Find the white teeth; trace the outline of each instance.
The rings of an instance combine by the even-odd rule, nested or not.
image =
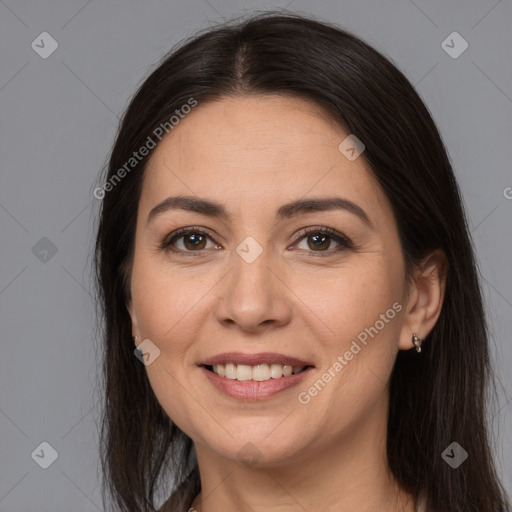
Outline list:
[[[237,377],[237,372],[236,365],[229,363],[225,365],[225,377],[229,379],[235,380]]]
[[[282,377],[282,365],[278,364],[271,364],[270,371],[270,376],[273,378],[278,378]]]
[[[237,367],[236,373],[236,377],[238,381],[244,381],[251,380],[253,376],[252,373],[252,367],[248,365],[244,365],[238,364]]]
[[[283,376],[291,376],[292,374],[292,366],[290,365],[284,365],[283,368]]]
[[[262,364],[260,365],[254,366],[252,369],[252,379],[256,381],[265,381],[270,379],[270,368],[268,364]]]
[[[229,363],[225,365],[220,364],[212,366],[213,372],[220,376],[233,380],[244,381],[254,380],[255,381],[266,381],[275,378],[288,377],[296,374],[302,371],[306,367],[292,367],[292,365],[287,365],[273,364],[269,365],[265,363],[254,366]]]

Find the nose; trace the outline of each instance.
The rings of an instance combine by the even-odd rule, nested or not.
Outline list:
[[[226,278],[222,280],[215,313],[218,321],[225,327],[231,328],[236,327],[246,332],[257,333],[284,326],[291,320],[291,302],[293,295],[285,282],[284,269],[273,261],[268,253],[264,251],[255,261],[249,262],[245,260],[236,253],[233,254],[233,265]]]

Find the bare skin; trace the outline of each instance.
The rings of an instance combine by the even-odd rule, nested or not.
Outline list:
[[[170,418],[194,441],[203,489],[192,505],[199,512],[280,511],[415,512],[415,499],[399,487],[387,468],[386,447],[390,376],[398,350],[411,350],[413,332],[425,339],[439,317],[445,289],[445,255],[434,251],[416,271],[413,280],[407,284],[396,223],[388,200],[362,157],[349,161],[337,147],[349,135],[310,102],[275,95],[234,97],[199,105],[163,139],[150,159],[139,205],[129,308],[134,336],[152,341],[161,350],[158,358],[146,368],[155,395]],[[211,384],[200,363],[210,356],[233,351],[249,353],[276,352],[306,360],[314,366],[299,384],[262,400],[245,401],[226,395]],[[291,201],[335,196],[349,199],[365,211],[371,226],[349,210],[315,211],[280,220],[275,217],[278,208]],[[221,203],[232,217],[228,220],[183,210],[168,210],[148,221],[149,211],[169,196],[191,196]],[[377,332],[336,372],[332,367],[366,328],[378,325]],[[249,264],[236,250],[247,237],[253,237],[263,252]],[[181,227],[202,228],[207,234],[181,234],[167,250],[158,247],[162,240]],[[324,226],[350,239],[347,247],[331,237],[320,243]],[[309,389],[331,368],[331,378],[316,394]],[[249,442],[258,449],[250,464],[242,455]],[[296,236],[305,227],[319,228],[301,237]]]

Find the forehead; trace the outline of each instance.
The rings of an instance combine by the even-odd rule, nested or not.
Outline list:
[[[265,207],[272,203],[280,204],[308,196],[340,195],[357,201],[366,209],[389,209],[389,203],[362,156],[351,161],[340,151],[339,146],[350,134],[315,104],[303,99],[274,95],[256,96],[230,97],[198,105],[165,136],[155,150],[147,166],[141,201],[142,209],[148,210],[169,195],[183,194],[211,198],[233,207],[234,215],[237,209],[253,207],[259,204]]]
[[[264,171],[268,168],[274,174],[280,167],[284,170],[289,167],[290,157],[296,165],[298,159],[303,160],[306,165],[319,158],[318,149],[337,148],[341,137],[346,136],[344,131],[317,106],[303,99],[274,95],[253,96],[229,97],[199,105],[167,135],[156,151],[155,157],[174,151],[175,161],[177,156],[187,157],[187,162],[180,162],[192,168],[196,161],[201,162],[206,159],[234,167],[240,171],[244,169]],[[239,162],[238,158],[244,155],[253,156],[253,159]]]

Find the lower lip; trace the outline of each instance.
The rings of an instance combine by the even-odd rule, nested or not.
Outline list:
[[[207,379],[220,391],[233,398],[250,401],[262,400],[273,396],[300,383],[313,368],[308,368],[297,374],[286,377],[281,377],[276,379],[272,378],[266,381],[239,381],[235,379],[229,379],[225,377],[221,377],[204,367],[200,367]]]

